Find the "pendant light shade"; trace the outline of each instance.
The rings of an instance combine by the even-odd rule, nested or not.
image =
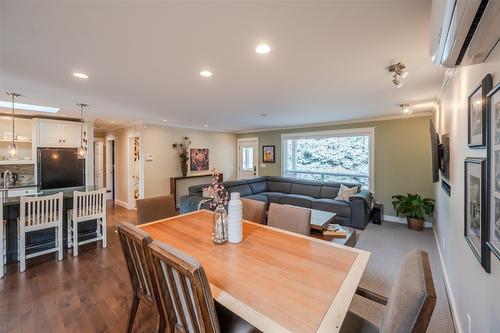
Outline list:
[[[83,145],[84,140],[83,135],[83,125],[84,121],[83,114],[83,108],[88,106],[87,104],[81,103],[76,104],[80,107],[80,111],[81,117],[80,122],[81,122],[80,126],[81,132],[81,143],[77,150],[77,154],[79,159],[85,159],[87,156],[87,147]]]
[[[10,145],[8,147],[8,152],[11,159],[17,159],[18,157],[18,149],[15,143],[16,136],[15,133],[15,99],[16,97],[20,97],[22,95],[12,92],[7,92],[7,96],[8,95],[11,97],[12,105],[12,141]]]

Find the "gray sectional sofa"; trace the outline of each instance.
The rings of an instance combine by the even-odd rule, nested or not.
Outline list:
[[[242,197],[265,202],[269,204],[273,203],[286,204],[315,209],[337,213],[336,223],[347,226],[351,226],[360,229],[364,229],[369,221],[370,213],[373,197],[369,191],[361,190],[347,202],[335,199],[340,189],[340,183],[331,183],[300,180],[284,177],[266,176],[268,177],[258,177],[248,180],[228,181],[223,183],[229,192],[239,192]],[[199,202],[203,199],[202,194],[203,188],[208,185],[197,185],[189,187],[189,195],[181,197],[181,213],[184,213],[197,210]],[[208,208],[208,204],[204,204],[201,208]],[[343,184],[350,187],[357,184]]]

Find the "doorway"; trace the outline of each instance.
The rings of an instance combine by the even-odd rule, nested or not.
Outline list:
[[[144,197],[143,166],[142,140],[141,133],[135,131],[128,134],[127,138],[128,164],[128,208],[132,209],[136,208],[136,200]]]
[[[114,205],[115,201],[116,192],[115,187],[116,182],[115,177],[115,140],[114,135],[106,138],[105,162],[106,164],[106,182],[107,200],[111,199]]]
[[[105,158],[104,149],[105,151],[104,140],[96,138],[94,142],[94,184],[96,189],[100,189],[104,187],[105,177],[105,164],[104,162]]]
[[[238,179],[247,179],[252,178],[258,176],[258,148],[259,146],[257,137],[253,137],[251,138],[241,138],[237,140],[238,150],[237,167],[238,165]]]

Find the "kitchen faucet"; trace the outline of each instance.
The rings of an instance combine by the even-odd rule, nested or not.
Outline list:
[[[13,176],[12,171],[10,170],[6,170],[3,175],[3,189],[1,189],[3,195],[4,197],[7,191],[7,176],[9,176],[9,181],[12,182]]]

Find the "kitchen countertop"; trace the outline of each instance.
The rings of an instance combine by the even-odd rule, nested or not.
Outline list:
[[[80,192],[89,191],[93,191],[97,188],[94,185],[90,186],[72,187],[68,188],[56,189],[44,190],[40,191],[36,194],[30,195],[26,195],[30,197],[35,197],[51,195],[56,193],[63,192],[63,198],[73,198],[74,191],[82,191]],[[21,196],[15,197],[8,197],[3,200],[3,205],[6,206],[15,205],[19,205]],[[15,188],[13,187],[7,187],[10,188]],[[26,185],[22,187],[27,187]]]
[[[39,185],[33,182],[31,183],[18,183],[12,184],[7,186],[7,190],[10,189],[14,189],[30,187],[36,187]]]

